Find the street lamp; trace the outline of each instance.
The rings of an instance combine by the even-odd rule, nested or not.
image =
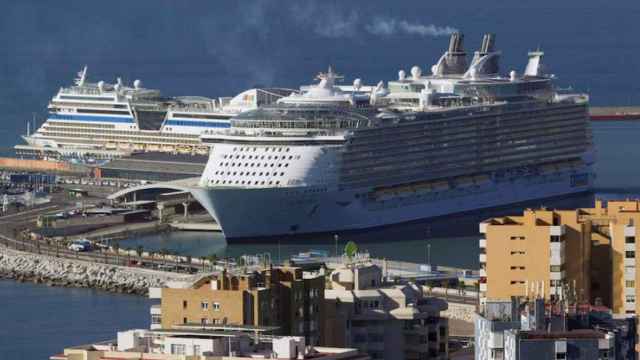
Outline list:
[[[338,250],[338,246],[339,236],[337,234],[333,234],[335,235],[333,236],[335,241],[335,250],[336,258],[339,258]]]

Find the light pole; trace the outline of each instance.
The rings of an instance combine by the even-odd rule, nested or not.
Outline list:
[[[335,252],[336,258],[339,258],[338,251],[338,246],[339,236],[336,234],[334,234],[335,246]]]
[[[431,245],[429,244],[427,244],[427,265],[431,266],[430,253],[431,253],[430,251]]]

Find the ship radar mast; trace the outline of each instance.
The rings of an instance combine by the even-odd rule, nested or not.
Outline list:
[[[317,80],[320,80],[320,82],[317,86],[321,88],[332,89],[334,85],[336,80],[341,80],[345,77],[334,72],[332,66],[329,66],[328,71],[325,73],[320,72],[316,77]]]
[[[85,65],[81,71],[77,73],[77,77],[78,76],[75,80],[75,84],[80,87],[84,85],[86,78],[87,70],[87,66]]]

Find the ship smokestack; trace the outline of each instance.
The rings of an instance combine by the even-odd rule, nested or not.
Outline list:
[[[465,53],[463,43],[464,35],[458,32],[454,32],[451,36],[448,49],[439,60],[437,64],[432,67],[432,71],[433,75],[442,76],[460,74],[464,74],[467,68],[466,51]]]
[[[496,34],[488,33],[483,36],[482,46],[481,44],[480,52],[483,56],[487,54],[495,51],[495,35]]]

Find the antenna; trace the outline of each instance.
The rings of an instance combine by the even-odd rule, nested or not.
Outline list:
[[[85,65],[81,71],[77,74],[78,76],[75,81],[75,84],[78,86],[83,86],[85,82],[86,78],[87,70],[88,69],[86,65]]]

